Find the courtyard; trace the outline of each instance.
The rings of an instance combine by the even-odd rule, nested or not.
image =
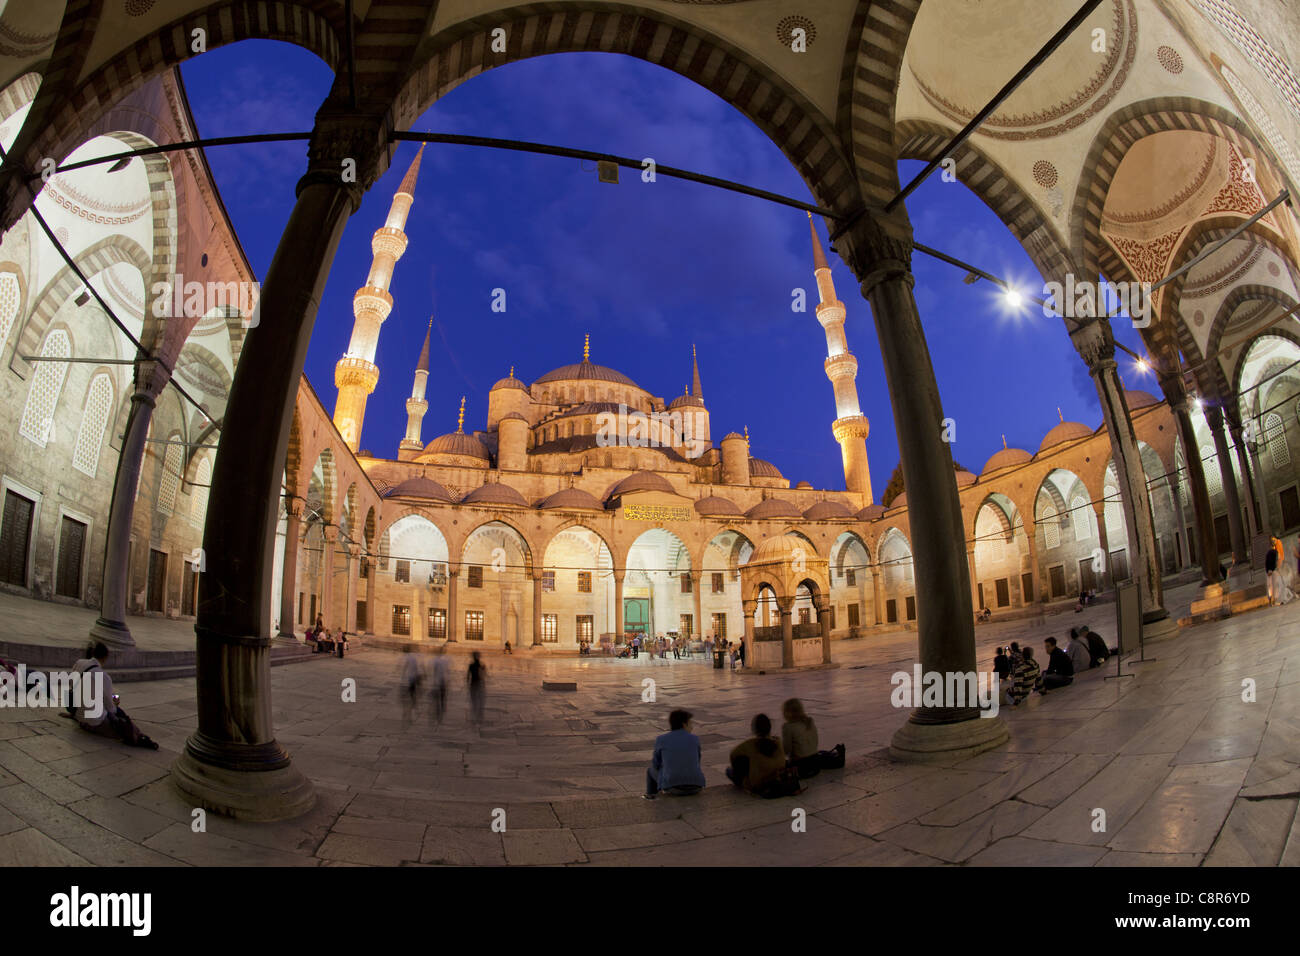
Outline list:
[[[208,814],[196,833],[194,809],[168,779],[169,769],[196,725],[193,679],[122,683],[123,706],[162,747],[155,753],[85,734],[53,711],[0,710],[0,865],[196,866],[479,865],[832,865],[1267,866],[1300,864],[1300,601],[1285,606],[1182,629],[1177,638],[1147,647],[1147,663],[1123,665],[1134,676],[1107,680],[1114,662],[1076,678],[1075,685],[1000,711],[1012,734],[1007,745],[963,761],[929,764],[891,762],[887,744],[906,714],[889,705],[890,675],[916,660],[916,633],[907,630],[833,645],[834,669],[763,675],[715,669],[705,661],[489,655],[487,718],[481,732],[469,724],[463,670],[469,655],[454,652],[449,705],[442,725],[432,722],[427,700],[408,722],[399,701],[401,654],[372,647],[344,660],[324,658],[272,669],[275,733],[318,792],[314,810],[292,821],[255,825]],[[753,713],[776,715],[789,696],[799,696],[818,722],[823,746],[847,745],[847,767],[817,775],[794,797],[766,801],[734,791],[722,776],[730,748],[745,737]],[[675,706],[693,711],[709,786],[695,798],[640,799],[651,746]],[[1113,644],[1114,606],[1105,604],[1074,613],[980,625],[976,632],[980,669],[988,670],[995,646],[1015,639],[1033,644],[1085,621]],[[1200,589],[1189,585],[1169,591],[1171,607],[1181,614]],[[542,680],[577,681],[575,693],[543,691]],[[343,681],[356,681],[356,703],[343,702]],[[1254,681],[1254,702],[1242,700],[1245,680]]]

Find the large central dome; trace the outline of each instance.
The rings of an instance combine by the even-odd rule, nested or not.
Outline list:
[[[564,366],[547,373],[535,380],[534,384],[542,384],[554,382],[587,380],[588,381],[604,381],[639,388],[637,384],[629,378],[616,370],[585,360],[579,363]]]

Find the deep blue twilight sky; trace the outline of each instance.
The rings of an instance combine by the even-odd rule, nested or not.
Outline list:
[[[836,411],[823,367],[826,343],[811,307],[816,300],[806,215],[802,211],[663,176],[650,185],[625,168],[618,186],[598,184],[592,163],[460,146],[429,146],[406,229],[411,242],[392,279],[393,309],[378,346],[379,385],[368,403],[361,447],[395,458],[416,358],[430,314],[435,317],[423,439],[454,430],[459,397],[467,394],[466,429],[485,427],[487,389],[513,366],[525,382],[581,358],[584,332],[592,333],[592,361],[619,369],[652,393],[671,400],[689,381],[690,344],[696,343],[714,437],[749,426],[753,455],[773,461],[792,483],[806,479],[818,488],[843,489],[842,463],[829,428]],[[777,147],[742,114],[682,76],[633,58],[608,54],[564,54],[516,63],[486,72],[454,90],[422,116],[415,129],[530,140],[642,157],[809,200],[808,189]],[[1005,439],[1032,452],[1058,415],[1095,427],[1101,421],[1096,393],[1059,320],[1046,319],[1035,306],[1013,316],[988,282],[964,285],[962,271],[916,254],[916,293],[947,416],[956,419],[955,459],[977,473]],[[257,40],[214,50],[181,68],[200,136],[307,130],[330,85],[330,72],[314,55],[287,44]],[[207,159],[254,272],[264,278],[293,203],[295,183],[305,168],[305,142],[212,148]],[[1042,283],[1022,249],[989,209],[963,186],[934,176],[907,201],[917,239],[1040,292]],[[346,229],[313,334],[305,371],[330,412],[334,403],[333,367],[351,336],[351,296],[369,271],[370,242],[417,147],[407,142]],[[847,338],[858,359],[861,408],[871,422],[868,452],[877,499],[898,461],[895,428],[871,314],[846,266],[831,256],[837,292],[848,308]],[[1124,358],[1120,365],[1128,387],[1154,387]],[[791,289],[808,289],[809,311],[791,312]],[[491,292],[506,289],[507,312],[491,312]],[[1122,341],[1141,350],[1134,330],[1116,328]],[[921,164],[905,162],[899,176],[905,183]]]

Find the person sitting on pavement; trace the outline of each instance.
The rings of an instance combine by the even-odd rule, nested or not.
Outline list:
[[[824,769],[844,767],[844,745],[840,744],[830,751],[820,751],[818,733],[814,719],[806,714],[801,700],[792,697],[783,703],[782,745],[787,757],[788,764],[796,770],[800,778],[810,778]]]
[[[1016,662],[1013,671],[1014,682],[1009,694],[1013,706],[1017,705],[1028,697],[1033,690],[1041,690],[1042,681],[1040,667],[1034,658],[1032,648],[1026,647],[1021,652],[1013,641],[1012,648]]]
[[[1096,632],[1092,631],[1086,624],[1080,627],[1080,639],[1086,642],[1089,649],[1090,659],[1090,667],[1097,667],[1106,662],[1109,652],[1105,643]]]
[[[1050,690],[1067,686],[1072,683],[1074,671],[1070,657],[1064,650],[1058,647],[1056,639],[1048,636],[1043,644],[1048,655],[1048,667],[1043,676],[1043,694]]]
[[[771,736],[772,726],[770,719],[764,714],[758,714],[752,719],[751,728],[753,736],[735,747],[730,754],[730,765],[725,773],[736,787],[755,793],[764,794],[776,783],[786,767],[785,755],[780,740]]]
[[[1082,628],[1071,628],[1070,639],[1067,643],[1065,650],[1070,658],[1074,673],[1081,673],[1092,666],[1092,657],[1089,647],[1081,638]]]
[[[646,773],[646,790],[643,799],[656,799],[659,792],[676,796],[684,796],[696,794],[705,786],[705,778],[701,766],[702,751],[699,739],[692,731],[692,713],[678,708],[669,714],[670,731],[656,737],[651,764]]]
[[[89,657],[75,661],[73,672],[88,676],[99,670],[103,674],[102,697],[97,706],[89,708],[74,706],[71,715],[83,730],[99,735],[118,738],[128,745],[159,750],[159,745],[138,729],[128,715],[118,704],[118,696],[114,692],[111,678],[104,668],[108,655],[108,650],[102,642],[96,642],[89,651]]]

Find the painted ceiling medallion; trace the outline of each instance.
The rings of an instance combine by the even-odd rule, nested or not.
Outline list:
[[[1183,72],[1184,66],[1183,61],[1179,53],[1171,47],[1166,45],[1162,45],[1157,50],[1156,55],[1159,62],[1164,69],[1173,74],[1179,74]]]
[[[802,16],[792,15],[783,18],[777,25],[776,31],[778,38],[784,47],[790,48],[794,41],[793,29],[800,28],[804,31],[804,38],[806,46],[810,47],[816,36],[816,29],[812,20]]]
[[[1038,184],[1046,189],[1050,189],[1056,186],[1059,180],[1058,170],[1051,162],[1040,160],[1034,164],[1032,171],[1033,177]]]
[[[134,17],[141,16],[149,12],[157,0],[125,0],[124,7],[127,14]]]

